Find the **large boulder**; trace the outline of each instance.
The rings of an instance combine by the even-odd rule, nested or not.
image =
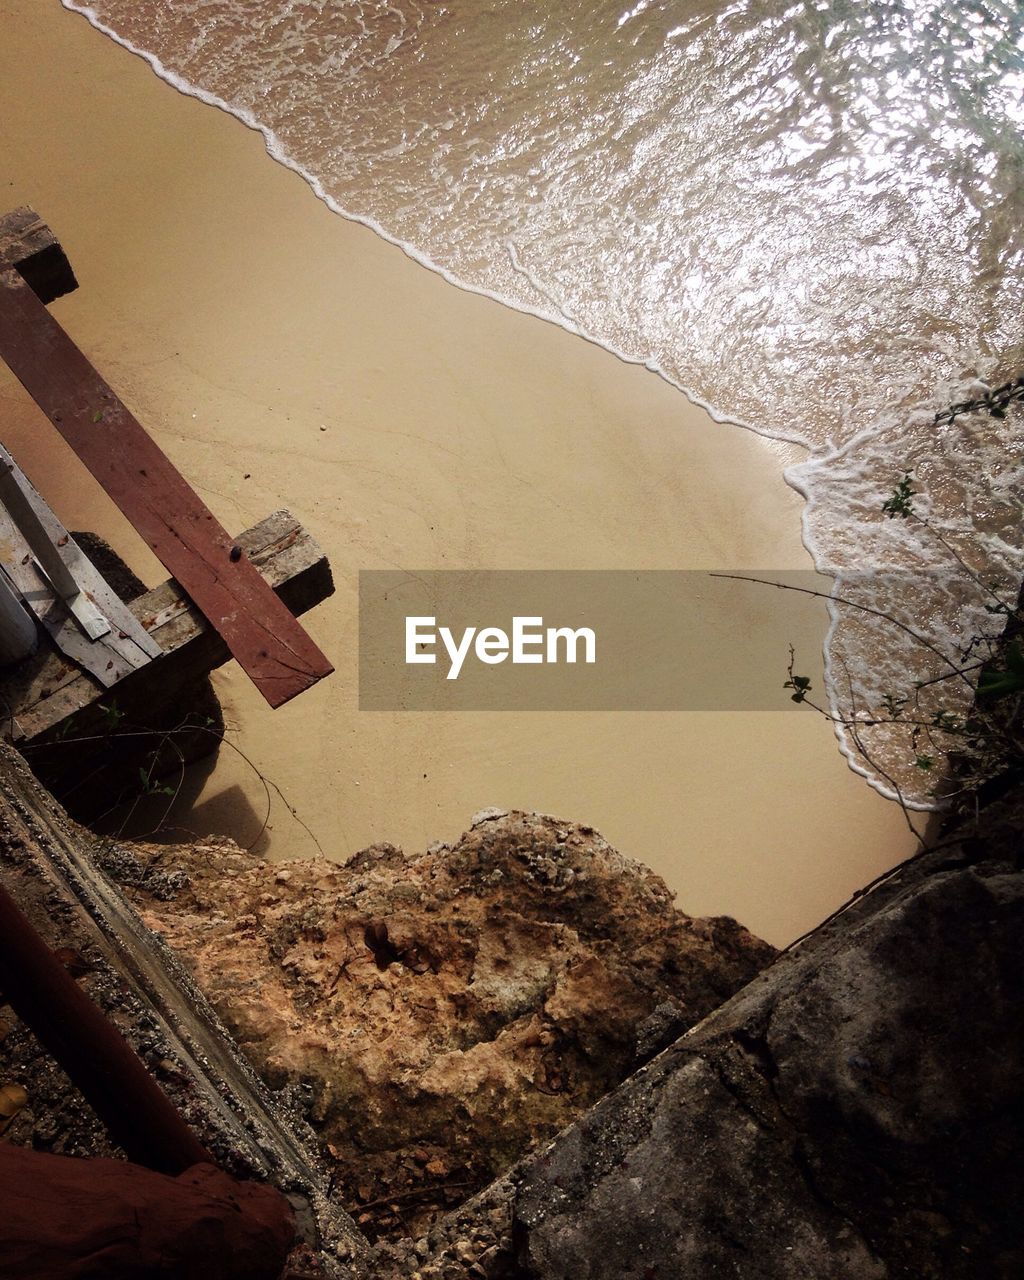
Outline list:
[[[515,1274],[535,1280],[701,1280],[708,1276],[763,1280],[1012,1280],[1024,1274],[1024,949],[1024,886],[1020,858],[1023,806],[995,806],[962,839],[911,862],[792,952],[607,1098],[544,1152],[518,1168],[506,1191],[507,1240],[515,1240]]]

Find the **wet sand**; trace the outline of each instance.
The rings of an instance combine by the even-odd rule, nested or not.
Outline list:
[[[61,237],[82,286],[53,310],[228,528],[243,529],[281,506],[297,514],[329,553],[338,592],[306,618],[309,629],[338,667],[335,677],[273,713],[232,664],[214,678],[238,747],[281,789],[258,847],[276,858],[324,853],[339,859],[378,839],[415,849],[459,834],[475,810],[491,805],[542,810],[594,825],[617,847],[662,873],[691,914],[731,914],[773,942],[784,944],[913,847],[901,813],[847,769],[828,726],[811,713],[359,713],[357,702],[357,571],[376,568],[653,568],[778,569],[810,567],[799,539],[800,500],[780,476],[800,451],[712,421],[660,379],[552,326],[451,286],[363,228],[332,214],[299,178],[268,158],[260,134],[163,84],[148,67],[57,5],[2,0],[0,179],[5,207],[31,203]],[[151,585],[167,576],[6,372],[0,367],[1,437],[69,526],[102,532]],[[245,844],[257,837],[266,803],[261,781],[234,751],[223,749],[214,768],[188,778],[170,821],[178,830],[229,833]],[[794,604],[793,640],[811,668],[824,632],[823,611]],[[764,680],[781,686],[786,654]]]

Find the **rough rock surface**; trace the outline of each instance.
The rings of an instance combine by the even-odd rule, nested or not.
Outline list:
[[[790,952],[555,1139],[418,1243],[378,1248],[373,1276],[445,1280],[469,1274],[497,1280],[691,1280],[1014,1280],[1024,1274],[1024,960],[1020,942],[1024,928],[1024,793],[984,810],[977,824],[908,864]]]
[[[270,867],[224,843],[174,849],[106,847],[107,868],[186,957],[293,1112],[298,1103],[332,1136],[342,1195],[380,1238],[372,1253],[351,1249],[342,1274],[357,1280],[670,1280],[1015,1280],[1024,1273],[1024,1054],[1024,874],[1024,790],[982,807],[976,820],[865,893],[695,1025],[690,1024],[771,953],[730,921],[690,921],[673,912],[663,887],[585,829],[529,815],[487,815],[459,844],[407,860],[388,846],[366,851],[348,868],[313,862]],[[83,984],[117,1013],[81,920],[49,891],[26,851],[41,837],[14,809],[0,825],[0,864],[57,945],[70,939]],[[81,1150],[81,1125],[17,1049],[32,1046],[14,1025],[0,1043],[26,1105],[0,1095],[0,1127],[11,1119],[6,1137]],[[515,1127],[527,1145],[565,1118],[571,1125],[443,1218],[420,1211],[450,1205],[510,1157]],[[587,1110],[588,1100],[646,1058],[646,1064]]]
[[[390,844],[371,847],[343,866],[323,861],[269,865],[223,841],[175,851],[175,877],[144,876],[130,892],[148,923],[179,953],[243,1049],[272,1086],[300,1101],[336,1160],[341,1198],[369,1234],[416,1232],[433,1210],[463,1199],[591,1106],[647,1058],[718,1005],[766,965],[775,953],[729,918],[695,920],[677,911],[661,879],[619,854],[591,829],[531,813],[487,814],[456,843],[408,858]]]

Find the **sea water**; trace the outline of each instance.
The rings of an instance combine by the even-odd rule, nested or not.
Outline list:
[[[745,0],[739,3],[661,0],[103,0],[91,6],[61,1],[149,60],[160,75],[262,130],[272,155],[301,173],[336,212],[365,223],[456,284],[546,318],[662,375],[719,420],[807,446],[808,457],[785,476],[805,497],[803,537],[818,569],[835,578],[835,594],[878,612],[835,605],[827,655],[832,710],[847,758],[882,790],[928,806],[933,775],[920,767],[931,748],[901,729],[875,724],[886,696],[913,698],[914,682],[949,673],[975,636],[998,625],[988,584],[1011,598],[1022,573],[1022,415],[975,413],[937,424],[937,411],[1024,371],[1024,10],[1004,0]],[[923,715],[966,705],[968,684],[954,677],[938,682]],[[889,518],[882,506],[909,472],[914,516]]]

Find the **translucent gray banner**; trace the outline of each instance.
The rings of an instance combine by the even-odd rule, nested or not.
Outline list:
[[[517,711],[786,710],[794,706],[784,686],[791,643],[797,647],[800,669],[820,690],[820,651],[828,621],[824,600],[698,570],[462,571],[364,571],[360,573],[359,705],[361,710],[513,710]],[[831,581],[811,571],[750,571],[743,575],[827,594]]]

